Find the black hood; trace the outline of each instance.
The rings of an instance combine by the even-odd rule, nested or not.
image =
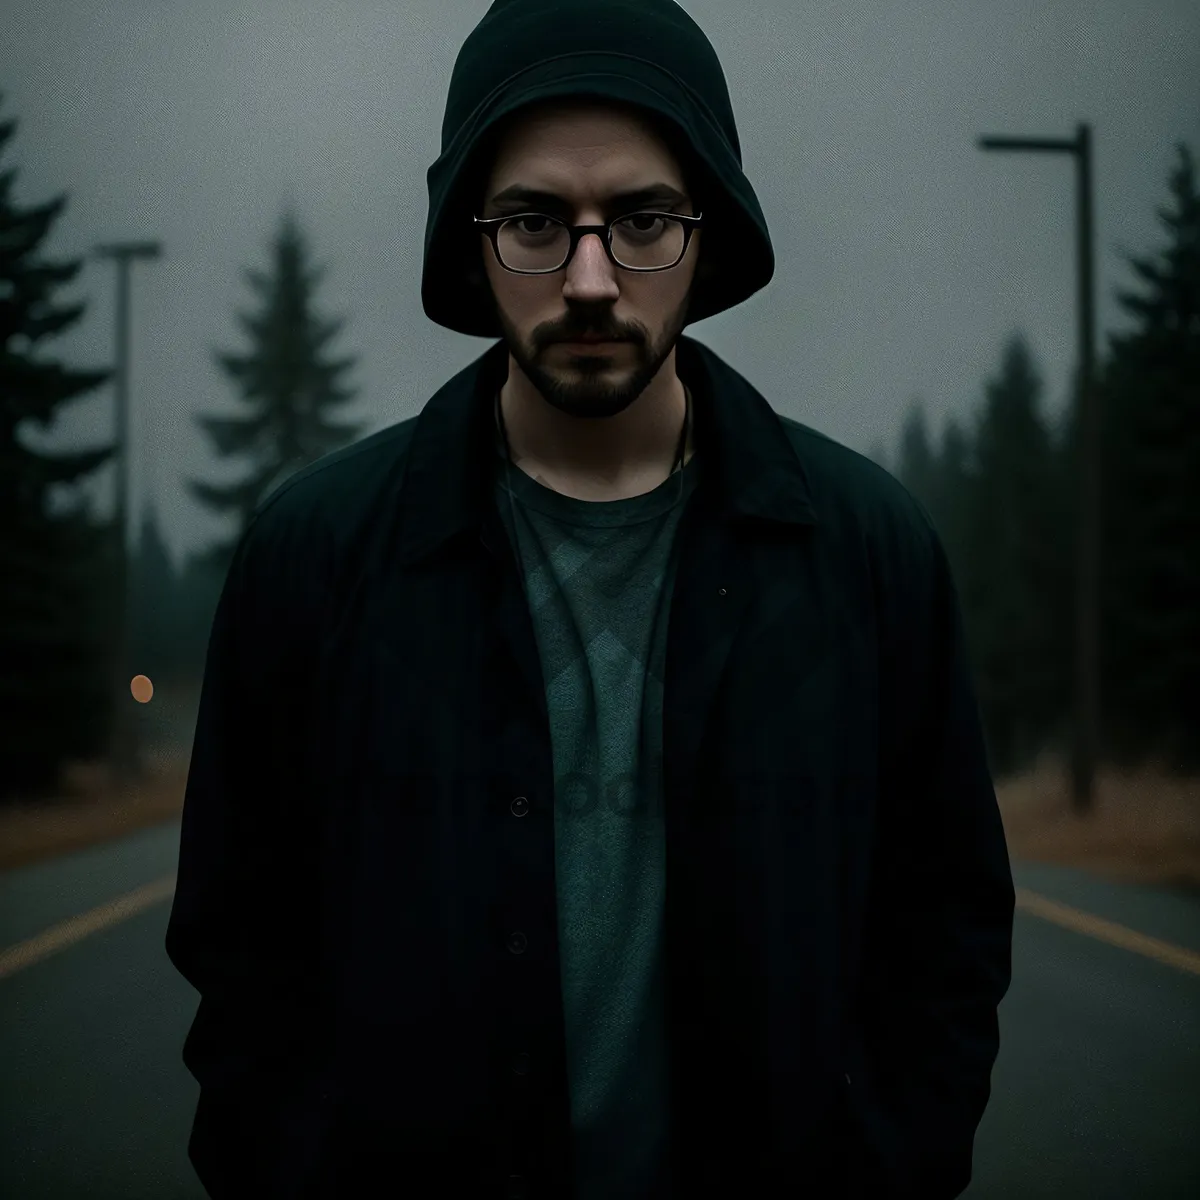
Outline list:
[[[453,71],[442,127],[441,154],[427,172],[430,201],[422,279],[422,302],[427,315],[434,323],[464,334],[492,338],[504,336],[489,297],[468,286],[468,272],[482,266],[479,234],[471,227],[491,140],[487,135],[499,121],[519,107],[551,97],[578,97],[632,104],[666,121],[690,150],[689,166],[703,205],[702,257],[712,268],[695,282],[688,320],[697,321],[737,305],[766,285],[773,275],[774,256],[761,206],[742,170],[740,145],[724,74],[711,43],[687,13],[672,0],[496,0],[462,46]]]

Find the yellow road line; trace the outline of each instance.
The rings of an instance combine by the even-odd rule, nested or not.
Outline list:
[[[1200,975],[1200,953],[1158,939],[1061,903],[1025,889],[1017,888],[1017,908],[1067,928],[1107,943],[1193,974]]]
[[[46,930],[26,940],[0,951],[0,980],[33,965],[97,932],[138,914],[173,895],[177,876],[173,873]],[[1200,975],[1200,953],[1149,936],[1019,887],[1016,891],[1016,905],[1018,909],[1103,942],[1196,975]]]
[[[173,895],[177,875],[173,873],[82,914],[55,925],[28,939],[0,951],[0,980],[78,942],[92,934],[127,919]]]

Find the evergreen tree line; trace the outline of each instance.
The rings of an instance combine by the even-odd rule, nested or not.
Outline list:
[[[1115,294],[1134,325],[1130,333],[1112,336],[1097,365],[1095,391],[1101,421],[1100,744],[1102,761],[1125,769],[1150,761],[1180,776],[1200,770],[1200,209],[1193,157],[1182,144],[1170,180],[1171,204],[1156,212],[1165,232],[1163,249],[1154,257],[1124,256],[1143,286]],[[1053,423],[1041,412],[1043,385],[1025,338],[1012,336],[969,429],[949,419],[935,439],[919,402],[910,408],[900,439],[894,474],[925,506],[946,547],[959,593],[993,774],[1002,777],[1030,766],[1043,749],[1067,755],[1074,713],[1073,678],[1077,510],[1078,410],[1074,379],[1062,420]]]
[[[110,460],[113,446],[66,454],[33,449],[19,438],[23,422],[49,428],[63,408],[110,382],[111,371],[68,369],[40,348],[82,318],[85,304],[55,305],[53,292],[76,276],[82,262],[50,263],[38,249],[67,199],[21,209],[11,195],[15,169],[0,174],[0,599],[0,802],[53,789],[65,762],[104,753],[116,704],[131,701],[114,687],[116,537],[112,518],[98,516],[77,486]],[[1158,259],[1130,259],[1145,288],[1118,296],[1138,328],[1110,342],[1109,356],[1097,372],[1104,421],[1103,757],[1111,762],[1158,752],[1181,770],[1195,769],[1200,641],[1200,369],[1200,211],[1191,156],[1183,145],[1170,183],[1175,207],[1159,213],[1169,236]],[[1060,431],[1051,431],[1039,410],[1041,384],[1024,340],[1010,340],[971,433],[950,422],[934,447],[919,404],[906,423],[895,474],[927,508],[947,546],[961,598],[993,767],[999,775],[1024,765],[1043,745],[1063,742],[1069,727],[1074,515],[1074,408]],[[296,470],[357,437],[360,427],[334,418],[357,394],[343,382],[356,360],[329,354],[344,321],[318,316],[314,296],[324,271],[313,267],[295,216],[287,213],[271,245],[269,273],[244,272],[257,304],[237,318],[249,344],[244,353],[213,351],[240,410],[237,416],[196,415],[218,458],[244,460],[246,473],[232,485],[187,480],[190,494],[207,509],[231,518],[232,530],[174,568],[153,508],[144,507],[130,574],[130,676],[144,672],[156,683],[199,685],[215,605],[238,538],[258,503]],[[12,119],[0,122],[0,161],[17,125]]]
[[[181,570],[175,570],[153,508],[145,505],[129,573],[129,656],[125,665],[117,662],[119,540],[113,516],[99,516],[79,486],[114,457],[114,445],[73,453],[50,453],[22,441],[21,429],[30,423],[48,430],[65,407],[110,382],[113,371],[67,369],[42,347],[82,318],[86,305],[55,303],[54,291],[75,278],[83,262],[49,262],[39,248],[67,203],[64,195],[40,206],[20,207],[12,196],[16,169],[0,171],[0,803],[37,797],[59,787],[63,767],[72,760],[102,757],[110,744],[117,704],[134,704],[127,685],[135,674],[148,674],[157,688],[174,684],[199,685],[215,606],[238,539],[260,501],[298,469],[358,437],[361,427],[334,418],[357,394],[342,381],[356,359],[330,357],[329,346],[344,322],[319,316],[313,300],[324,271],[313,265],[294,214],[285,213],[271,247],[269,273],[248,269],[244,275],[258,305],[237,317],[250,345],[244,353],[214,351],[214,360],[233,388],[240,412],[236,416],[196,415],[218,458],[245,459],[248,469],[232,485],[187,480],[188,491],[207,509],[232,518],[230,534],[187,556]],[[19,122],[0,120],[0,163]]]

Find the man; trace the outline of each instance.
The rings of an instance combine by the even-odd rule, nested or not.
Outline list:
[[[431,185],[422,301],[435,323],[497,341],[408,419],[303,469],[264,501],[241,539],[215,616],[187,792],[167,954],[201,995],[183,1058],[202,1088],[188,1153],[212,1197],[474,1196],[566,1198],[833,1196],[952,1198],[965,1189],[998,1046],[997,1006],[1008,988],[1014,892],[945,554],[923,508],[870,461],[786,417],[683,327],[760,291],[774,270],[766,223],[742,165],[722,69],[704,34],[671,0],[496,0],[458,55]]]

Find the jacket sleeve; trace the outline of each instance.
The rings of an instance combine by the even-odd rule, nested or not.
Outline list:
[[[990,1096],[990,1075],[999,1051],[998,1007],[1011,981],[1011,945],[1015,897],[1007,845],[988,765],[978,706],[967,659],[960,607],[945,550],[924,508],[905,493],[907,501],[882,542],[877,609],[880,613],[880,749],[876,855],[868,905],[861,1021],[864,1043],[859,1082],[871,1092],[887,1183],[874,1179],[867,1194],[947,1200],[960,1195],[970,1183],[974,1135]]]
[[[315,924],[312,914],[314,832],[297,813],[287,767],[296,756],[298,724],[294,698],[303,694],[303,654],[300,641],[309,594],[297,579],[297,550],[257,515],[238,545],[219,600],[211,630],[183,811],[176,887],[164,945],[170,961],[200,994],[199,1007],[183,1047],[183,1062],[201,1086],[188,1151],[199,1178],[213,1198],[302,1196],[301,1180],[320,1141],[323,1099],[315,1041]]]

